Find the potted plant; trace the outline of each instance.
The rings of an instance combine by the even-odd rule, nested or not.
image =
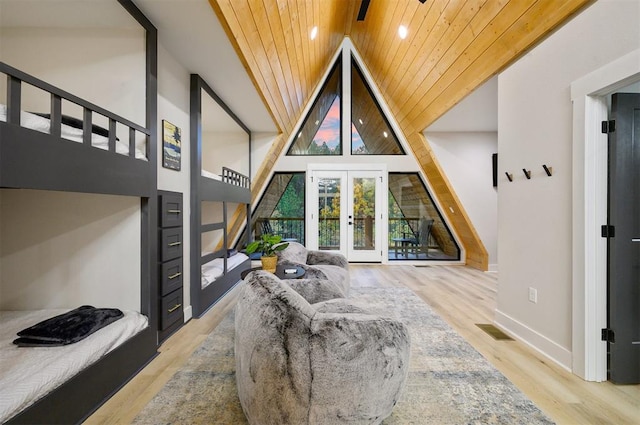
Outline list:
[[[252,242],[247,246],[246,251],[249,254],[256,252],[262,253],[261,260],[263,270],[274,273],[276,269],[277,259],[276,252],[284,249],[290,244],[287,242],[282,242],[281,236],[269,234],[262,234],[260,238]]]

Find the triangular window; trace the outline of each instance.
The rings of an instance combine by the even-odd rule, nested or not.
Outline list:
[[[426,187],[417,173],[389,173],[388,178],[389,189],[388,196],[388,212],[389,260],[460,260],[460,249]]]
[[[341,130],[341,97],[342,92],[341,75],[341,60],[337,60],[314,104],[298,132],[295,136],[287,155],[342,155]]]
[[[355,59],[351,57],[350,83],[342,83],[342,59],[338,58],[306,118],[294,137],[287,155],[317,155],[330,156],[343,155],[342,132],[342,119],[344,115],[342,109],[342,88],[351,86],[351,97],[350,112],[351,118],[350,155],[405,155],[405,151],[372,91]]]
[[[351,135],[351,155],[404,155],[405,153],[395,133],[372,92],[354,58],[352,56],[351,63],[351,114],[352,118]]]
[[[305,173],[300,172],[292,173],[275,173],[272,178],[260,200],[257,204],[252,214],[251,228],[253,237],[258,237],[264,233],[279,235],[285,240],[304,243],[305,239]],[[246,241],[246,234],[243,234],[239,241]]]

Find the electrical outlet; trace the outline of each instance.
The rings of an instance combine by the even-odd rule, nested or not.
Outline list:
[[[530,302],[535,303],[537,303],[537,291],[535,288],[531,287],[528,288],[529,294],[529,296],[528,297]]]

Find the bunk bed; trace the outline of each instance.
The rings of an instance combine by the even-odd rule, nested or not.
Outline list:
[[[43,393],[27,393],[17,409],[0,416],[1,422],[9,424],[28,423],[80,423],[122,386],[157,354],[157,271],[155,267],[157,240],[156,148],[153,142],[157,137],[157,30],[131,0],[117,1],[144,29],[146,34],[146,125],[142,127],[99,106],[71,94],[4,63],[0,63],[0,73],[7,77],[7,94],[3,104],[4,115],[0,121],[0,187],[118,195],[140,198],[141,223],[140,282],[140,312],[125,312],[125,317],[132,317],[135,322],[128,337],[123,337],[122,328],[111,328],[117,321],[78,343],[91,342],[103,330],[114,334],[115,340],[108,341],[101,351],[72,344],[43,350],[65,349],[59,358],[73,358],[74,353],[84,350],[96,358],[53,385]],[[52,108],[45,116],[32,114],[22,109],[23,89],[24,85],[31,85],[49,94]],[[27,312],[27,323],[11,313],[3,314],[3,340],[10,344],[16,329],[52,315],[53,311]],[[83,110],[80,128],[61,114],[62,101],[77,105]],[[108,129],[100,129],[91,123],[94,113],[106,117],[109,123]],[[128,128],[128,139],[116,140],[116,125]],[[5,364],[3,368],[7,375],[21,375],[17,366]],[[3,384],[2,404],[14,388],[8,388]],[[136,138],[141,135],[145,142],[142,150],[136,148]],[[36,359],[32,364],[48,363],[54,352],[48,352],[46,361]],[[19,350],[31,349],[8,347]]]
[[[250,216],[249,212],[251,197],[249,177],[223,166],[221,176],[203,169],[202,150],[202,95],[203,91],[213,98],[224,110],[247,134],[250,141],[250,131],[224,103],[199,75],[192,74],[191,78],[190,124],[191,146],[191,299],[194,316],[199,317],[205,312],[231,288],[241,280],[240,273],[250,267],[251,261],[244,253],[237,253],[231,257],[233,242],[228,234],[229,222],[227,211],[227,204],[243,204],[246,209],[246,217]],[[204,223],[202,207],[202,202],[214,202],[222,204],[222,220],[212,223]],[[213,252],[202,252],[202,234],[214,231],[222,232],[221,242]],[[247,161],[249,161],[249,152],[247,152]]]

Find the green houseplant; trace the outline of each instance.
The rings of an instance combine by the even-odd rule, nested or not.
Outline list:
[[[276,252],[284,249],[290,244],[287,242],[282,242],[281,236],[269,234],[262,234],[260,238],[252,242],[247,246],[246,251],[249,255],[255,252],[259,252],[263,255],[261,256],[262,268],[266,271],[275,272],[277,260]]]

